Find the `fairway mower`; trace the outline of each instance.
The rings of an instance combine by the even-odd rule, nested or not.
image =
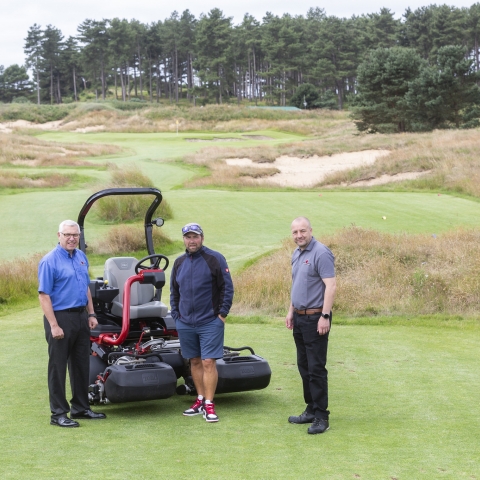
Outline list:
[[[89,400],[91,404],[114,403],[161,399],[175,395],[196,394],[190,371],[189,362],[182,357],[176,326],[167,307],[161,300],[162,290],[165,285],[165,271],[169,265],[169,260],[165,255],[154,253],[153,227],[160,227],[165,223],[162,218],[151,219],[162,200],[161,192],[154,188],[114,188],[100,191],[89,197],[79,213],[78,222],[81,231],[79,248],[87,254],[84,226],[85,218],[95,202],[104,197],[118,195],[122,196],[149,195],[154,197],[146,212],[144,223],[147,256],[139,260],[133,257],[114,257],[106,259],[103,276],[90,281],[90,289],[98,322],[97,327],[91,331],[90,379]],[[217,360],[218,380],[216,394],[264,389],[270,384],[271,371],[267,361],[254,353],[253,349],[247,346],[236,348],[224,346],[223,358]]]

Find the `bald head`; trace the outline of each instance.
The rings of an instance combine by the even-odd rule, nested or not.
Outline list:
[[[307,224],[309,228],[311,228],[311,224],[308,218],[306,217],[300,216],[293,220],[292,225],[295,223],[299,222],[303,222]]]
[[[301,250],[303,250],[307,247],[310,242],[312,238],[312,228],[309,220],[305,217],[298,217],[291,223],[291,228],[292,236],[294,241]]]

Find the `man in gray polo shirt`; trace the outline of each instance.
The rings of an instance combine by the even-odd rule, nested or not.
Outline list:
[[[307,406],[304,412],[298,416],[290,416],[288,422],[296,424],[312,424],[308,429],[308,434],[318,434],[329,430],[328,392],[328,373],[326,368],[328,340],[332,317],[332,309],[336,288],[334,257],[331,251],[312,236],[312,228],[309,220],[304,217],[298,217],[291,224],[292,237],[298,247],[294,252],[292,258],[292,276],[291,303],[285,320],[287,329],[292,330],[297,352],[297,365],[303,384],[304,399]]]

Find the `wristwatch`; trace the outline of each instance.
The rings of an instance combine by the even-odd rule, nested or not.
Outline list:
[[[88,313],[88,318],[92,317],[97,318],[97,315],[94,313],[90,313],[89,315]]]
[[[330,315],[326,313],[324,314],[325,313],[321,313],[321,317],[325,318],[326,319],[330,319]]]

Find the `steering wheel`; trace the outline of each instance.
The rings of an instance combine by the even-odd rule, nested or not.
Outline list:
[[[169,259],[165,255],[159,254],[154,254],[145,257],[140,260],[135,266],[135,273],[138,274],[140,270],[153,269],[160,269],[160,264],[162,259],[165,260],[165,265],[162,270],[165,271],[168,267],[169,263]],[[142,265],[148,260],[150,260],[150,265]]]

